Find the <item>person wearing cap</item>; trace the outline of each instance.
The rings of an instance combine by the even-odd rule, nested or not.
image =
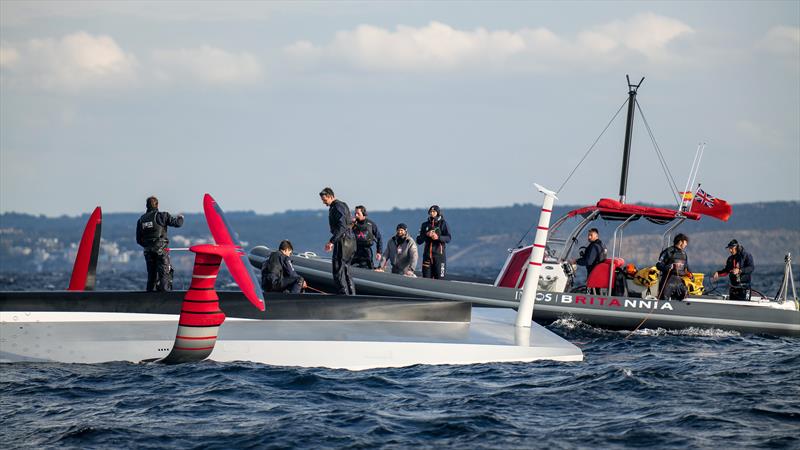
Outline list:
[[[421,245],[425,243],[422,264],[422,274],[424,278],[444,279],[446,274],[446,257],[445,250],[446,244],[450,242],[451,236],[446,222],[438,205],[433,205],[428,209],[429,218],[421,224],[419,235],[416,238],[416,243]]]
[[[348,205],[335,197],[333,190],[329,187],[325,187],[319,194],[321,200],[329,209],[329,224],[331,237],[325,246],[325,252],[332,252],[332,271],[333,279],[338,294],[349,295],[355,295],[355,286],[351,275],[349,266],[355,252],[356,244],[352,229],[352,217]]]
[[[727,259],[725,267],[713,274],[713,279],[716,280],[721,276],[728,275],[730,284],[729,289],[729,299],[736,300],[749,300],[751,280],[751,275],[755,268],[753,258],[751,254],[745,251],[743,247],[735,239],[730,241],[726,247],[730,254]]]
[[[686,275],[692,276],[688,264],[688,256],[685,250],[689,243],[689,237],[683,234],[679,234],[673,239],[674,245],[662,251],[656,264],[657,269],[661,272],[659,287],[659,299],[664,300],[684,300],[688,294],[688,289],[682,279]]]
[[[380,262],[381,256],[381,250],[383,246],[383,240],[380,232],[377,226],[372,220],[367,217],[367,211],[364,205],[359,205],[355,207],[355,219],[353,223],[353,230],[356,241],[356,250],[352,262],[352,266],[369,269],[374,269],[372,245],[376,244],[376,257]]]
[[[158,210],[158,200],[155,196],[151,196],[146,199],[146,212],[137,220],[136,237],[136,243],[142,246],[147,270],[147,280],[146,291],[170,291],[172,287],[172,275],[173,271],[169,257],[168,246],[169,241],[167,233],[168,227],[181,227],[184,223],[184,215],[174,217],[167,212]]]
[[[405,223],[399,223],[396,228],[396,234],[388,241],[384,256],[378,269],[383,272],[390,261],[392,265],[391,273],[412,277],[416,276],[414,272],[418,258],[418,251],[416,243],[407,235],[407,227]]]

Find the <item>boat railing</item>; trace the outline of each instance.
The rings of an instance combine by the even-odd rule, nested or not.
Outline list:
[[[610,261],[615,261],[615,258],[622,253],[622,237],[624,229],[633,221],[639,219],[640,215],[631,215],[615,229],[613,236],[612,247],[612,251],[610,257]],[[608,283],[609,289],[609,295],[611,292],[612,281],[615,275],[615,270],[609,270],[609,279]],[[613,263],[611,268],[613,269]]]
[[[565,243],[558,258],[561,261],[566,260],[572,249],[577,241],[577,237],[589,223],[593,221],[599,214],[599,210],[595,210],[582,220],[572,231],[567,237],[563,239]],[[550,232],[555,233],[555,229]]]
[[[775,299],[778,303],[783,304],[790,299],[789,294],[789,290],[791,290],[791,301],[793,301],[797,310],[800,310],[800,306],[796,292],[794,280],[791,263],[792,262],[791,253],[787,253],[784,260],[785,262],[784,274],[780,289]]]
[[[684,217],[680,217],[680,218],[673,223],[673,224],[668,227],[662,235],[662,249],[666,248],[670,246],[671,233],[687,219]]]

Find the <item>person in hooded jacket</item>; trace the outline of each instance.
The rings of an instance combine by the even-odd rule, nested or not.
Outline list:
[[[353,231],[356,241],[356,250],[352,262],[352,266],[369,269],[374,269],[372,245],[376,245],[377,250],[376,255],[378,262],[381,258],[381,250],[383,247],[383,242],[381,234],[377,226],[371,219],[367,218],[367,211],[363,205],[359,205],[355,207],[355,219],[353,223]]]
[[[273,252],[268,259],[263,262],[262,267],[262,289],[265,291],[280,292],[297,294],[307,287],[306,283],[302,277],[297,274],[292,264],[290,258],[294,248],[289,240],[283,240],[279,245],[278,251]]]
[[[418,260],[418,251],[416,243],[408,236],[406,223],[399,223],[396,228],[396,235],[389,239],[384,255],[383,259],[378,270],[384,271],[389,262],[392,264],[391,272],[395,274],[401,274],[405,276],[412,277],[416,276],[414,271]]]
[[[352,218],[348,205],[335,197],[333,190],[329,187],[325,187],[319,194],[321,200],[329,209],[329,224],[331,237],[325,246],[325,252],[332,252],[332,275],[338,294],[347,295],[356,295],[355,286],[351,275],[349,266],[352,260],[356,246],[352,228]]]
[[[446,222],[438,205],[433,205],[428,209],[429,218],[421,224],[419,235],[415,238],[418,245],[425,244],[423,253],[422,268],[423,277],[428,278],[441,279],[445,278],[446,272],[446,255],[445,250],[446,244],[450,242],[451,236]]]
[[[679,234],[673,239],[674,245],[662,251],[656,266],[661,273],[659,288],[659,299],[666,300],[681,300],[685,299],[688,293],[688,289],[683,281],[682,277],[686,275],[691,276],[691,272],[688,266],[688,256],[685,251],[689,241],[689,237],[683,234]]]
[[[752,255],[748,252],[734,239],[729,242],[727,246],[730,255],[727,259],[725,267],[713,274],[713,279],[716,280],[721,276],[729,275],[729,299],[736,300],[749,300],[750,295],[751,277],[755,267]]]
[[[144,256],[148,275],[146,292],[159,291],[170,291],[172,287],[172,272],[168,250],[167,227],[181,227],[184,222],[184,215],[179,215],[175,218],[168,213],[158,211],[158,200],[154,195],[146,199],[146,212],[137,220],[136,237],[137,243],[144,248]]]

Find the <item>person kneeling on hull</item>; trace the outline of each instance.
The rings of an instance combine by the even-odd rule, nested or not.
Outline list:
[[[686,298],[688,290],[682,279],[686,275],[691,276],[691,272],[688,266],[688,257],[685,250],[689,242],[689,237],[683,234],[678,234],[674,239],[674,245],[662,251],[659,257],[659,261],[656,265],[661,274],[659,288],[659,299],[682,300]]]
[[[743,247],[735,239],[730,241],[727,248],[731,255],[727,259],[725,267],[712,275],[715,281],[721,276],[728,275],[730,283],[729,294],[729,299],[734,300],[749,300],[750,295],[751,275],[755,268],[753,259],[751,254],[745,251]]]
[[[307,288],[307,284],[302,277],[298,275],[294,269],[290,259],[293,249],[291,242],[287,240],[283,240],[279,245],[278,251],[272,253],[268,259],[262,264],[262,287],[265,292],[301,293],[303,289]]]

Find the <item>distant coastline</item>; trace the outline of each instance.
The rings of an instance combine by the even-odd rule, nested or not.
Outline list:
[[[753,254],[757,262],[770,265],[781,264],[785,253],[792,252],[795,261],[800,261],[800,201],[734,204],[734,213],[728,223],[706,217],[698,222],[684,223],[679,230],[691,237],[689,252],[691,262],[705,266],[721,264],[726,256],[724,246],[731,239],[738,239]],[[448,248],[448,263],[452,269],[466,271],[499,269],[506,257],[508,249],[515,246],[538,216],[538,206],[533,204],[517,204],[512,206],[488,208],[444,208],[444,213],[453,230],[453,242]],[[0,271],[29,271],[70,270],[78,244],[87,216],[51,218],[20,213],[5,213],[0,216]],[[258,245],[274,246],[282,239],[291,239],[296,249],[322,254],[322,247],[327,239],[327,217],[323,209],[291,211],[262,215],[251,212],[228,212],[227,216],[246,248]],[[141,249],[135,244],[133,226],[140,213],[111,213],[104,215],[102,229],[103,239],[99,264],[102,269],[132,270],[141,267]],[[626,229],[623,252],[627,259],[640,265],[654,261],[660,250],[660,235],[664,228],[640,220]],[[425,209],[396,209],[371,212],[369,217],[378,224],[385,238],[391,237],[398,222],[408,223],[412,234],[427,215]],[[170,230],[171,246],[180,247],[211,240],[204,219],[200,213],[186,214],[186,224],[183,228]],[[609,242],[616,222],[597,221],[602,237]],[[554,218],[564,214],[576,206],[556,206]],[[177,253],[176,266],[192,264],[189,257],[185,263]],[[529,243],[533,236],[529,233],[523,243]],[[586,237],[578,236],[580,246]]]

